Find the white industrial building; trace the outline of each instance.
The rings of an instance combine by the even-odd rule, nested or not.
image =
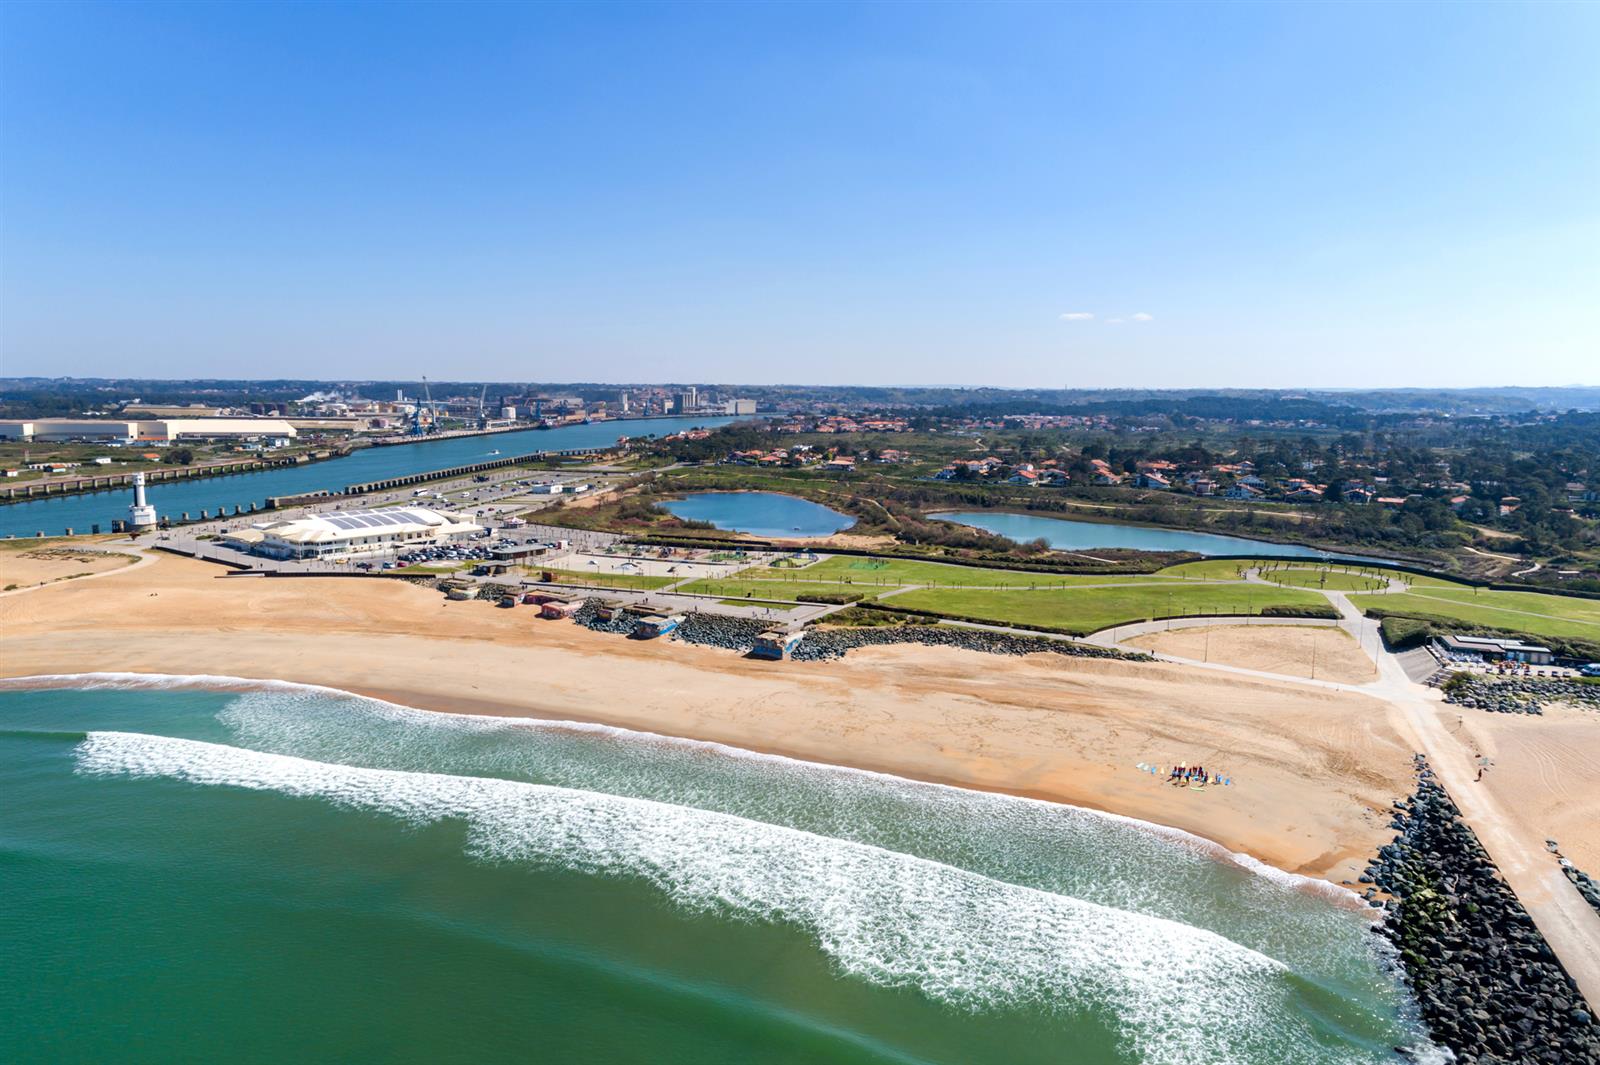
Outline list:
[[[213,418],[206,417],[143,420],[103,419],[49,419],[0,421],[0,439],[28,442],[91,440],[127,443],[174,443],[180,440],[231,439],[263,437],[289,439],[297,437],[297,431],[287,420],[262,418]]]
[[[398,550],[432,546],[468,539],[484,531],[483,527],[461,516],[424,508],[400,507],[394,509],[338,511],[275,522],[261,523],[225,536],[231,544],[265,556],[280,559],[340,559],[387,554]]]

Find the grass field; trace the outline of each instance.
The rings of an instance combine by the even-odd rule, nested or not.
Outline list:
[[[740,573],[740,579],[775,579],[787,581],[822,580],[859,586],[899,587],[909,585],[926,585],[968,587],[1002,586],[1024,588],[1051,587],[1128,582],[1153,582],[1165,584],[1167,580],[1154,575],[1059,575],[994,568],[971,567],[913,560],[889,560],[847,556],[834,556],[799,570],[765,567],[751,568]]]
[[[1530,592],[1474,591],[1459,585],[1443,585],[1418,585],[1414,592],[1390,595],[1351,595],[1351,601],[1360,608],[1377,608],[1390,611],[1412,613],[1522,632],[1532,636],[1565,637],[1594,641],[1600,639],[1600,601],[1548,595]]]
[[[1328,573],[1328,584],[1321,586],[1332,592],[1361,592],[1369,587],[1385,587],[1383,578],[1375,575],[1385,571],[1379,566],[1345,566],[1339,563],[1323,564],[1313,560],[1286,560],[1282,558],[1210,558],[1196,563],[1180,563],[1157,572],[1159,577],[1186,577],[1190,580],[1242,580],[1246,569],[1259,569],[1263,578],[1293,587],[1318,588],[1317,575]]]
[[[934,589],[906,592],[886,601],[894,606],[971,617],[995,622],[1047,626],[1083,634],[1114,625],[1170,615],[1236,614],[1259,613],[1265,606],[1325,606],[1325,598],[1311,591],[1243,584],[1185,585],[1168,582],[1144,587],[1074,588],[1033,591]]]
[[[1176,577],[1192,580],[1217,580],[1230,581],[1242,579],[1242,572],[1260,563],[1247,560],[1205,560],[1178,564],[1159,570],[1157,576]]]
[[[1308,588],[1315,590],[1364,592],[1379,591],[1388,585],[1386,578],[1369,576],[1361,573],[1308,567],[1291,567],[1262,572],[1263,579],[1284,586]]]
[[[749,597],[795,601],[800,594],[855,594],[872,595],[877,589],[865,586],[836,583],[787,581],[781,580],[702,579],[691,583],[678,590],[688,593],[733,598]]]

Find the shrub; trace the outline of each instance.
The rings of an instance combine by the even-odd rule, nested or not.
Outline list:
[[[1312,605],[1271,605],[1263,607],[1259,614],[1264,617],[1282,617],[1328,619],[1338,620],[1341,616],[1338,610],[1328,604],[1314,604]]]
[[[1381,632],[1386,645],[1392,648],[1406,648],[1422,643],[1432,636],[1432,626],[1427,622],[1419,619],[1398,617],[1384,617],[1381,622]]]

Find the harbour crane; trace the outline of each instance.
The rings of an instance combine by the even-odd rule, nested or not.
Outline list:
[[[416,400],[414,407],[410,433],[414,436],[424,436],[424,430],[422,424],[422,413],[425,405],[429,412],[429,431],[436,430],[436,413],[434,409],[426,377],[424,375],[422,382],[424,397]]]

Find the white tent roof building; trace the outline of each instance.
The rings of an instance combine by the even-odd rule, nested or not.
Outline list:
[[[397,550],[433,545],[466,539],[483,531],[481,526],[459,515],[419,507],[398,507],[392,509],[339,511],[270,523],[258,527],[262,537],[253,549],[261,554],[280,559],[339,558],[384,554]]]

